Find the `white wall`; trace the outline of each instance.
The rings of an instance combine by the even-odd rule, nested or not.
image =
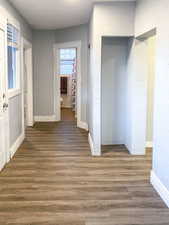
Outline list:
[[[126,103],[125,105],[126,95],[126,80],[127,76],[126,71],[128,43],[128,38],[122,38],[118,37],[116,38],[103,38],[102,45],[102,77],[101,81],[102,85],[102,101],[101,105],[102,111],[101,115],[102,117],[102,145],[125,144],[125,127],[126,115],[125,111]]]
[[[169,97],[169,65],[168,61],[169,57],[169,38],[167,30],[169,18],[169,0],[163,0],[161,1],[157,0],[138,0],[136,10],[136,14],[135,27],[136,35],[140,35],[156,27],[157,28],[156,43],[156,50],[155,87],[154,117],[154,137],[153,166],[153,170],[155,174],[159,179],[164,186],[169,190],[169,165],[168,161],[169,157],[169,133],[168,129],[169,125],[169,103],[168,105]],[[169,194],[168,197],[166,191],[164,197],[169,199]]]
[[[89,127],[90,135],[93,143],[93,147],[94,154],[98,155],[101,154],[101,36],[111,36],[118,37],[116,36],[128,37],[134,35],[134,23],[135,3],[131,2],[116,2],[114,3],[103,3],[94,5],[93,13],[91,18],[90,27],[90,36],[89,34],[91,47],[90,56],[90,67],[91,65],[89,82],[91,98],[91,103],[93,103],[88,106],[92,108],[89,109],[90,115],[90,120],[89,118],[90,123]]]
[[[127,91],[126,95],[127,99],[126,104],[126,110],[127,108],[126,115],[127,120],[126,123],[126,145],[131,154],[145,154],[146,140],[146,130],[147,108],[147,76],[148,72],[147,53],[147,46],[145,41],[136,40],[131,38],[129,45],[127,77]]]
[[[147,39],[148,60],[148,68],[147,87],[147,138],[146,136],[147,145],[151,146],[153,143],[153,125],[154,107],[154,90],[155,72],[155,66],[156,48],[156,37],[155,35]]]

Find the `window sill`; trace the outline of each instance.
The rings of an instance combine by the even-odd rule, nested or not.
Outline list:
[[[8,97],[11,98],[15,97],[16,96],[21,94],[21,90],[19,89],[15,89],[13,90],[8,90]]]

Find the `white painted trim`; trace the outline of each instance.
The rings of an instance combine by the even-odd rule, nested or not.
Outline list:
[[[60,121],[61,119],[61,103],[60,98],[61,100],[60,85],[59,68],[59,59],[58,61],[59,55],[59,50],[58,52],[59,47],[55,45],[54,46],[54,54],[53,52],[54,56],[54,113],[56,116],[57,121]]]
[[[87,122],[79,121],[77,125],[78,127],[87,131],[88,131],[88,124],[86,123]]]
[[[23,63],[24,64],[23,54],[24,50],[23,52],[24,47],[23,38],[21,38],[21,82],[22,98],[22,131],[24,134],[25,136],[25,123],[24,108],[24,100],[25,102],[24,95],[24,67]]]
[[[59,57],[59,51],[57,51],[61,48],[77,48],[77,127],[80,123],[81,125],[81,41],[76,41],[74,42],[69,42],[57,44],[55,44],[53,49],[54,53],[54,112],[56,116],[56,120],[59,121],[61,120],[60,107],[61,106],[60,99],[60,77],[56,75],[59,75],[59,61],[57,60]]]
[[[10,147],[10,158],[12,158],[20,146],[23,142],[25,138],[25,135],[23,134],[21,134],[17,139],[13,145],[14,146]]]
[[[130,149],[129,151],[131,155],[141,156],[145,155],[145,151],[143,152],[144,151],[140,151],[140,152],[133,149]]]
[[[56,119],[56,115],[51,115],[53,116],[35,116],[34,119],[35,122],[53,122],[58,121]]]
[[[23,36],[21,40],[21,44],[22,64],[22,101],[22,108],[24,113],[24,67],[24,48],[25,50],[25,63],[27,67],[27,83],[26,81],[27,87],[27,111],[26,113],[27,121],[26,125],[29,126],[33,126],[34,124],[33,107],[33,67],[32,50],[32,43],[27,40],[26,40]],[[24,114],[23,115],[23,128],[24,130],[25,121]]]
[[[33,126],[34,124],[33,106],[33,67],[32,50],[32,44],[31,47],[27,48],[25,53],[26,55],[27,72],[27,126]]]
[[[0,172],[2,170],[7,162],[6,163],[6,159],[4,159],[4,155],[3,154],[5,153],[1,152],[0,155]]]
[[[153,142],[146,142],[146,148],[153,148]]]
[[[163,200],[169,209],[169,191],[164,185],[155,173],[154,171],[151,171],[151,183],[160,196]]]
[[[12,90],[8,90],[8,97],[11,98],[15,97],[16,96],[21,94],[22,93],[20,89],[10,89]]]
[[[102,141],[102,145],[124,145],[124,141],[110,141],[112,142],[108,141],[104,141],[103,143]]]
[[[97,149],[94,148],[94,144],[90,133],[88,135],[88,140],[90,147],[92,155],[93,156],[101,156],[101,152],[98,152]]]

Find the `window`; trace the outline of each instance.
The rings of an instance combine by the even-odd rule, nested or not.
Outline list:
[[[66,49],[60,49],[60,75],[70,75],[74,73],[75,71],[76,73],[76,48],[70,48]]]
[[[10,90],[14,90],[19,89],[19,58],[20,60],[19,53],[19,30],[11,24],[8,24],[7,27],[7,34],[8,52],[8,89]]]

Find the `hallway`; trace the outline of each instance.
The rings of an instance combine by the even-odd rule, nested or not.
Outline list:
[[[87,139],[87,132],[76,128],[75,122],[61,122],[57,123],[38,123],[32,128],[27,129],[26,139],[14,157],[11,161],[0,174],[0,225],[105,225],[169,225],[169,212],[165,205],[149,183],[149,178],[151,166],[151,150],[148,150],[147,156],[130,156],[123,146],[119,146],[104,148],[103,157],[91,157],[90,150]]]

